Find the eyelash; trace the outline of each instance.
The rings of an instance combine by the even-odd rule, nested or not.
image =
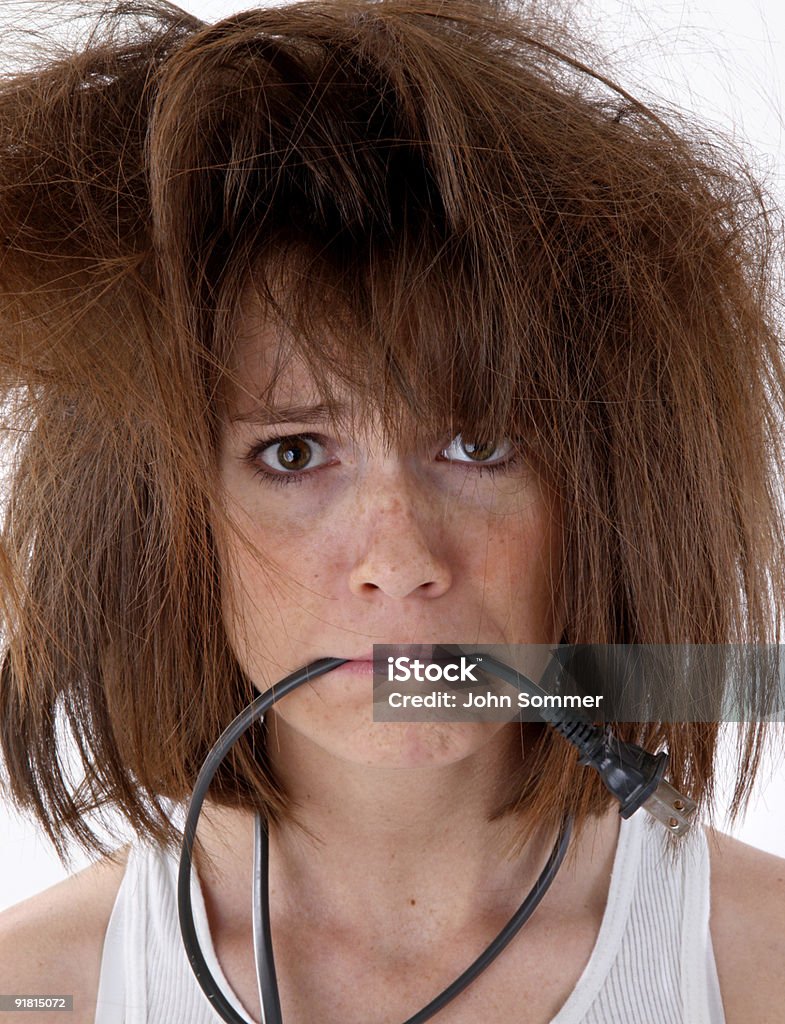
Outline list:
[[[260,477],[264,482],[279,486],[287,486],[291,484],[301,484],[308,478],[313,476],[326,466],[300,472],[280,473],[261,468],[256,460],[263,451],[287,441],[303,439],[321,444],[327,439],[321,435],[305,432],[304,433],[290,434],[258,439],[240,460],[251,465],[254,476]],[[506,460],[487,465],[446,459],[444,461],[466,466],[473,466],[472,471],[478,475],[491,474],[507,470],[518,464],[521,456],[514,447],[512,453]]]

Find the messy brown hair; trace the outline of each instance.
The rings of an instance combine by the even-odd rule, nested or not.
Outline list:
[[[772,204],[738,155],[673,112],[641,104],[593,68],[566,29],[533,4],[476,0],[325,0],[244,12],[210,26],[160,0],[69,5],[92,19],[89,37],[68,49],[38,38],[35,60],[5,77],[0,92],[0,385],[9,473],[0,552],[2,655],[0,735],[12,799],[36,816],[63,857],[67,838],[106,853],[85,815],[98,807],[116,807],[137,832],[166,845],[179,839],[163,799],[183,801],[216,737],[257,692],[238,666],[222,626],[218,548],[227,523],[217,482],[216,451],[241,292],[252,279],[271,321],[285,326],[329,404],[337,380],[380,408],[390,438],[458,423],[469,437],[520,437],[558,499],[564,554],[554,593],[568,643],[778,642],[784,590],[782,527],[774,482],[784,382],[775,300],[778,224]],[[608,795],[559,737],[540,729],[512,781],[503,810],[552,828],[569,807],[580,824],[607,807]],[[672,782],[710,807],[718,725],[661,723],[620,728],[624,737],[670,749]],[[267,763],[261,726],[237,744],[212,783],[212,800],[281,817],[292,810]],[[740,731],[734,811],[741,810],[758,765],[764,726],[752,721]],[[86,777],[71,785],[61,751],[64,727],[73,731]]]

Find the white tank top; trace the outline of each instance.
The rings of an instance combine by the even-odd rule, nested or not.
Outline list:
[[[621,823],[606,908],[592,954],[577,984],[550,1024],[725,1024],[709,927],[709,850],[704,830],[696,825],[685,840],[675,867],[666,858],[662,828],[641,811]],[[214,1024],[221,1021],[193,975],[180,938],[176,896],[178,865],[176,858],[137,842],[132,845],[104,941],[95,1024]],[[195,869],[190,882],[196,931],[209,969],[236,1011],[250,1023],[254,1020],[228,985],[211,943],[202,892]]]

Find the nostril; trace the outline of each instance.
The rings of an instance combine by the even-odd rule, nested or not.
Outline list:
[[[442,539],[432,525],[427,525],[407,506],[406,522],[401,521],[400,510],[403,506],[399,497],[396,512],[391,516],[388,511],[393,506],[390,501],[384,503],[384,512],[380,507],[367,531],[359,529],[364,535],[349,575],[349,587],[355,593],[370,596],[373,591],[380,590],[391,597],[400,598],[415,593],[422,597],[434,597],[448,589],[451,582],[450,570],[440,550]]]

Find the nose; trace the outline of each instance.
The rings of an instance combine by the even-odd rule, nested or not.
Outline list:
[[[355,536],[359,538],[359,552],[352,565],[349,575],[350,591],[360,596],[370,596],[377,591],[399,600],[413,594],[429,598],[439,597],[451,587],[452,575],[446,557],[443,525],[433,519],[433,502],[425,495],[415,496],[404,483],[401,474],[383,482],[367,480],[355,510]]]

